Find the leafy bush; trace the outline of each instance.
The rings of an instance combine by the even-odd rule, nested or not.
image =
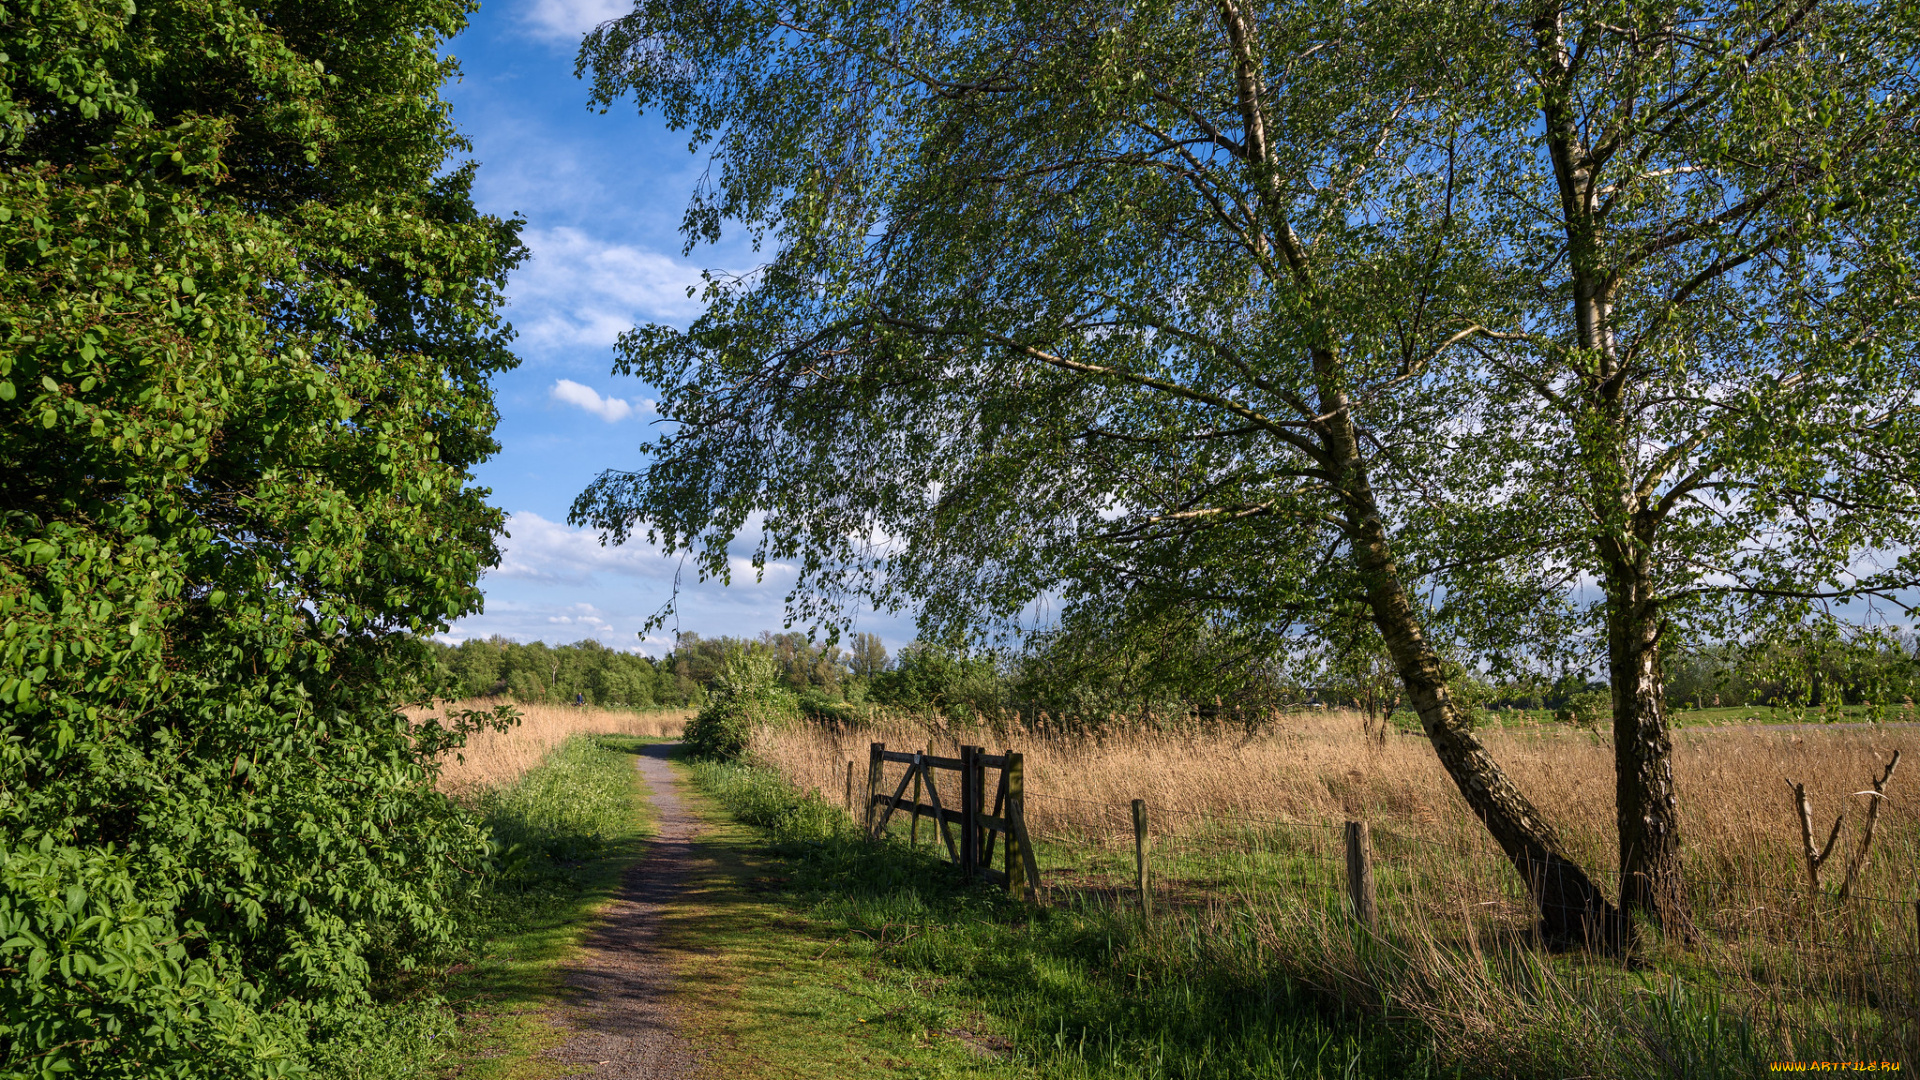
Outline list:
[[[1555,711],[1556,721],[1584,726],[1593,726],[1610,722],[1613,715],[1613,704],[1611,692],[1607,690],[1581,692],[1568,696],[1564,705]]]
[[[1005,705],[1007,690],[992,657],[970,656],[962,650],[935,643],[917,641],[900,650],[893,668],[876,673],[869,682],[868,697],[875,703],[910,710],[995,714]]]
[[[809,688],[800,692],[797,697],[798,712],[803,718],[816,723],[852,723],[857,717],[858,711],[853,703],[836,699],[814,688]]]
[[[738,759],[749,747],[754,731],[762,725],[789,722],[798,718],[798,705],[793,693],[778,685],[780,669],[777,659],[768,651],[742,648],[732,651],[708,688],[708,700],[685,730],[684,740],[690,752],[698,757],[724,761]]]
[[[494,452],[491,377],[514,363],[497,312],[505,273],[521,255],[514,225],[475,212],[468,169],[445,166],[460,140],[438,97],[444,40],[464,23],[462,0],[277,0],[132,3],[48,0],[0,19],[0,563],[0,1075],[273,1076],[379,1058],[342,1047],[393,1030],[372,1003],[411,972],[452,955],[463,929],[449,917],[490,855],[479,821],[434,791],[431,756],[461,737],[459,729],[410,727],[398,708],[433,692],[422,637],[479,608],[478,570],[496,561],[501,515],[470,482],[472,465]]]

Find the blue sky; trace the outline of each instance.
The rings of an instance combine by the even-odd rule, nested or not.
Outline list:
[[[611,375],[612,346],[619,333],[637,323],[687,324],[699,309],[685,294],[704,268],[743,270],[759,261],[748,244],[733,239],[683,255],[678,227],[692,186],[706,167],[706,153],[690,154],[686,138],[626,104],[603,115],[587,107],[586,84],[572,74],[579,41],[589,28],[628,9],[616,0],[489,0],[446,50],[460,61],[462,77],[443,91],[480,164],[474,195],[483,211],[526,217],[524,238],[534,257],[514,275],[509,291],[521,367],[497,381],[502,452],[476,472],[511,516],[502,565],[485,576],[486,611],[454,625],[448,640],[490,635],[562,643],[588,638],[657,655],[670,647],[671,626],[644,640],[637,633],[669,597],[680,562],[638,542],[615,550],[565,523],[571,500],[603,469],[636,467],[639,445],[652,436],[652,389],[637,380]],[[775,565],[758,584],[742,560],[729,587],[700,583],[690,565],[682,577],[677,626],[704,635],[742,635],[780,629],[791,571]],[[911,619],[867,614],[858,628],[879,633],[892,649],[912,638]]]

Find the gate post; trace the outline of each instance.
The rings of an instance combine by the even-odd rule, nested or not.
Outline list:
[[[962,745],[959,749],[960,754],[961,822],[960,854],[962,877],[970,882],[975,877],[977,857],[979,853],[977,816],[980,810],[974,783],[976,746]]]
[[[931,756],[931,743],[929,743],[926,755],[915,752],[915,760],[910,767],[913,771],[913,805],[911,813],[910,840],[910,848],[917,849],[922,791],[922,781],[925,769],[924,756]]]
[[[883,756],[885,744],[878,742],[870,743],[870,755],[864,816],[865,828],[868,834],[872,836],[877,819],[875,802],[879,795],[884,765]]]
[[[985,816],[991,813],[991,804],[985,794],[985,770],[984,759],[989,749],[984,746],[975,746],[971,775],[976,815]],[[974,870],[976,874],[990,858],[987,840],[990,831],[976,821],[975,836]]]
[[[1023,814],[1023,760],[1021,755],[1014,753],[1009,749],[1005,756],[1004,774],[1006,779],[1006,804],[1003,809],[1006,826],[1004,833],[1005,862],[1008,894],[1017,899],[1024,899],[1027,891],[1024,871],[1023,852],[1018,830],[1012,825]]]

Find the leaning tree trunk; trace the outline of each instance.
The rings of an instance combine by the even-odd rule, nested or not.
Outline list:
[[[1343,423],[1345,410],[1327,409],[1341,417],[1329,425],[1327,444],[1342,479],[1346,530],[1373,617],[1431,745],[1468,804],[1518,871],[1541,914],[1540,931],[1546,947],[1558,950],[1584,948],[1620,953],[1628,946],[1627,922],[1583,868],[1569,858],[1555,831],[1472,734],[1450,697],[1441,661],[1421,629],[1419,619],[1404,588],[1349,423]]]
[[[1622,558],[1606,558],[1609,670],[1612,695],[1621,907],[1646,914],[1668,931],[1690,939],[1694,934],[1684,897],[1671,733],[1666,712],[1660,650],[1663,625],[1642,555]]]

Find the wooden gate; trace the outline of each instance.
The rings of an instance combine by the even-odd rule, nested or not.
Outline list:
[[[1010,752],[994,756],[978,746],[960,746],[958,759],[917,752],[888,751],[883,743],[871,743],[864,825],[872,838],[882,837],[894,810],[908,810],[916,821],[922,816],[932,818],[951,858],[968,880],[979,878],[1004,883],[1010,895],[1032,900],[1038,887],[1038,873],[1024,821],[1022,755]],[[944,805],[934,778],[937,772],[946,772],[957,783],[958,808]],[[889,761],[909,766],[891,796],[882,795],[884,768]],[[986,771],[999,770],[991,812],[986,806]],[[903,797],[914,778],[919,777],[929,803]],[[993,869],[996,842],[1003,850],[1004,871]],[[960,837],[957,843],[950,826],[958,824]]]

